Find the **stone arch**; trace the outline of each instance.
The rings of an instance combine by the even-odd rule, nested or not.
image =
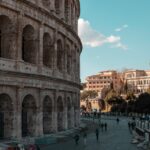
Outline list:
[[[55,10],[58,15],[60,12],[60,3],[61,5],[60,0],[55,0]]]
[[[57,41],[57,66],[58,70],[62,72],[63,71],[64,63],[64,54],[62,41],[60,39],[58,40]]]
[[[11,138],[13,135],[13,118],[14,114],[12,113],[14,113],[13,110],[14,112],[13,108],[13,104],[12,99],[8,96],[10,95],[4,94],[0,94],[0,139],[7,138]]]
[[[69,0],[65,0],[65,21],[68,22],[69,20],[69,12],[70,14],[69,7]]]
[[[62,131],[64,128],[63,124],[65,123],[62,121],[64,121],[63,117],[64,119],[63,113],[64,111],[63,100],[61,96],[59,96],[57,100],[57,129],[58,131]]]
[[[31,136],[35,136],[36,128],[36,121],[37,109],[36,102],[35,98],[32,95],[28,94],[30,95],[26,95],[23,100],[22,105],[22,136],[25,137],[29,135]]]
[[[0,15],[0,57],[9,59],[13,59],[14,55],[13,46],[12,47],[13,43],[14,39],[13,40],[14,36],[13,25],[11,21],[8,17],[4,15]]]
[[[49,9],[50,7],[50,0],[42,0],[42,2],[43,6]]]
[[[44,33],[43,38],[43,64],[48,67],[51,68],[52,68],[52,64],[53,52],[52,50],[53,48],[51,44],[52,42],[51,43],[51,38],[49,34],[50,33],[45,32],[47,33]]]
[[[43,101],[43,133],[46,134],[50,134],[52,131],[52,118],[53,108],[53,104],[51,98],[48,96],[46,96]]]
[[[37,51],[36,47],[35,32],[35,28],[34,30],[33,26],[30,25],[26,25],[23,29],[22,40],[22,59],[26,62],[34,64],[36,64],[36,57],[37,53],[36,55]]]
[[[71,123],[72,120],[71,116],[72,118],[71,113],[71,109],[72,107],[70,97],[67,97],[67,116],[68,128],[69,130],[72,126],[72,121]]]
[[[67,51],[66,49],[67,59],[67,73],[70,74],[71,72],[71,58],[72,60],[71,55],[71,50],[69,45],[66,46]]]

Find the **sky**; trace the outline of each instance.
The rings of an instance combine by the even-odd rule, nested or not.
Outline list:
[[[81,10],[80,17],[78,23],[78,33],[81,39],[83,45],[83,49],[81,55],[81,81],[84,82],[86,77],[97,73],[101,71],[108,70],[116,70],[120,71],[124,69],[141,69],[150,70],[150,7],[150,0],[80,0]]]

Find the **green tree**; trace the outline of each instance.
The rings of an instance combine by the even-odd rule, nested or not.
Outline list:
[[[150,113],[150,94],[148,93],[144,93],[140,94],[136,102],[135,103],[135,107],[137,112],[142,113]]]

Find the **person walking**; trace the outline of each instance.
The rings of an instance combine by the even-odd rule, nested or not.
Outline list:
[[[116,119],[117,123],[118,125],[120,120],[119,119],[119,118]]]
[[[75,141],[75,144],[78,145],[79,139],[79,135],[77,133],[74,137]]]
[[[107,125],[106,121],[104,125],[105,131],[107,131]]]
[[[95,131],[96,137],[97,143],[99,139],[99,131],[97,127]]]
[[[105,124],[101,123],[101,130],[103,133],[103,129],[104,125]]]
[[[86,146],[87,140],[87,133],[85,131],[83,134],[84,146]]]

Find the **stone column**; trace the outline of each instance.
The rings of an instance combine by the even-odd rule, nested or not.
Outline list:
[[[54,0],[51,0],[50,5],[50,9],[53,14],[55,11],[55,7]]]
[[[76,29],[75,25],[76,23],[75,24],[76,20],[75,11],[75,6],[73,6],[73,26],[72,24],[74,32]]]
[[[57,72],[57,30],[55,30],[54,39],[54,51],[53,64],[53,75],[55,76]]]
[[[57,127],[58,129],[57,124],[57,90],[54,94],[54,100],[53,107],[52,120],[53,123],[52,126],[53,129],[51,129],[55,132],[57,132]]]
[[[64,0],[61,0],[60,9],[60,17],[63,21],[64,20],[65,8],[65,7],[64,4],[65,6],[64,2],[65,4]]]
[[[68,123],[67,110],[68,112],[67,108],[66,103],[64,107],[63,118],[63,125],[65,130],[69,129],[68,128]]]
[[[68,127],[68,119],[67,110],[68,112],[67,107],[67,103],[66,99],[67,99],[66,93],[64,93],[64,98],[63,103],[64,107],[63,114],[63,127],[66,131]]]
[[[20,87],[18,87],[16,93],[16,102],[13,104],[15,105],[14,116],[13,129],[14,131],[13,136],[17,138],[17,139],[21,139],[22,137],[22,90],[24,90]]]
[[[43,134],[43,108],[40,106],[37,117],[38,117],[38,136],[42,136]]]
[[[15,40],[17,40],[16,44],[17,42],[16,55],[16,59],[17,59],[16,64],[16,68],[19,72],[20,69],[19,62],[23,61],[22,60],[22,36],[23,32],[22,34],[23,30],[23,24],[22,23],[24,15],[23,12],[20,12],[19,16],[18,14],[17,30],[17,39]]]
[[[69,1],[69,5],[68,10],[69,14],[68,12],[68,24],[71,25],[71,1]]]
[[[43,60],[43,32],[44,34],[43,27],[43,23],[42,23],[39,29],[39,38],[38,36],[39,40],[38,39],[39,43],[39,49],[38,62],[38,72],[41,73],[42,72]]]
[[[67,40],[65,36],[64,41],[64,55],[63,62],[64,60],[63,70],[64,78],[66,78],[67,74],[67,51],[68,53],[67,48]]]
[[[74,107],[72,105],[71,110],[71,127],[74,128],[75,121],[74,118],[75,120],[74,115]]]

